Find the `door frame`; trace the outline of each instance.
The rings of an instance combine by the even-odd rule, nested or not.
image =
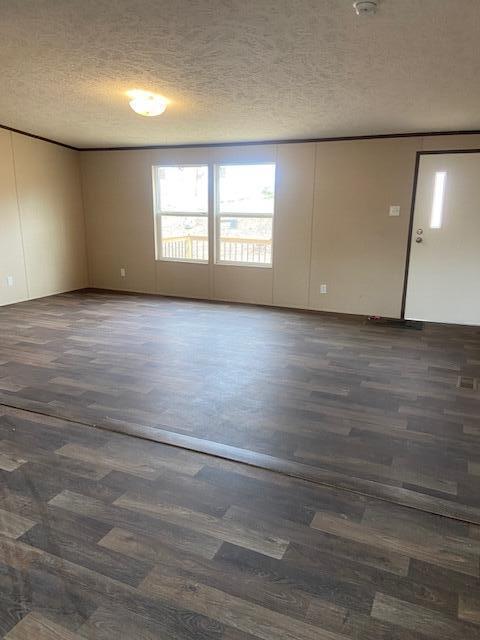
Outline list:
[[[405,311],[410,264],[411,248],[417,190],[419,169],[421,157],[424,155],[461,154],[471,154],[475,153],[480,154],[480,148],[472,148],[470,149],[459,149],[433,150],[417,151],[416,156],[413,181],[408,233],[407,238],[407,244],[405,262],[404,278],[400,318],[405,321]]]

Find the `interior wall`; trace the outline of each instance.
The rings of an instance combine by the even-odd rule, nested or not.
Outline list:
[[[152,172],[149,152],[97,152],[93,154],[82,154],[83,193],[86,218],[86,231],[90,280],[90,285],[101,288],[121,289],[151,293],[155,292],[155,249],[152,204]],[[120,279],[120,268],[126,268],[126,278]]]
[[[406,251],[416,152],[423,142],[417,138],[400,139],[364,140],[353,143],[344,141],[317,145],[314,218],[312,229],[312,253],[310,275],[310,306],[330,311],[400,317]],[[389,216],[390,206],[400,206],[400,215],[396,217]],[[327,294],[320,294],[320,286],[327,283]]]
[[[12,303],[85,287],[88,283],[85,238],[85,229],[79,160],[79,152],[6,130],[0,130],[0,305]]]
[[[88,286],[208,299],[226,300],[359,314],[400,315],[411,196],[416,151],[424,150],[449,150],[480,147],[480,135],[441,136],[371,140],[175,149],[79,152],[13,132],[0,129],[0,305]],[[229,162],[276,161],[277,169],[273,269],[156,261],[153,217],[151,166],[156,163]],[[388,216],[390,205],[400,205],[399,217]],[[320,293],[320,284],[327,284],[327,293]],[[86,246],[90,276],[87,275]],[[127,270],[124,278],[120,274],[120,268]]]
[[[0,130],[0,304],[7,304],[27,299],[28,295],[20,219],[17,200],[15,176],[11,138],[12,134],[5,130]],[[12,278],[10,287],[7,278]]]
[[[91,286],[199,298],[237,301],[357,314],[375,314],[392,317],[400,317],[416,152],[425,149],[450,149],[480,146],[479,136],[462,135],[309,143],[173,149],[82,152],[81,158],[87,227],[87,242]],[[276,161],[277,172],[274,226],[273,269],[155,261],[155,250],[151,166],[156,163],[212,163],[229,161]],[[390,206],[400,206],[400,216],[389,216]],[[320,293],[320,284],[327,284],[327,293]],[[120,267],[126,268],[125,278],[120,275]]]

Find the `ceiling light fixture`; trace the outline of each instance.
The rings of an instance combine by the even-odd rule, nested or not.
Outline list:
[[[378,4],[377,0],[358,0],[352,3],[357,15],[365,15],[370,16],[375,14],[377,10]]]
[[[162,114],[167,107],[168,103],[167,99],[157,94],[142,90],[135,89],[127,92],[127,94],[131,99],[129,104],[133,111],[143,116],[157,116]]]

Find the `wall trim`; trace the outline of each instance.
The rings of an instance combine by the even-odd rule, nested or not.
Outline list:
[[[6,125],[0,124],[0,129],[6,130],[11,132],[20,134],[31,138],[50,143],[63,147],[67,148],[71,150],[79,151],[80,150],[76,147],[48,138],[35,134],[14,128]]]
[[[107,295],[112,294],[120,294],[130,296],[146,296],[167,299],[201,302],[214,305],[235,305],[269,309],[273,311],[286,312],[295,312],[316,315],[321,315],[333,317],[340,317],[344,319],[352,319],[359,320],[368,318],[368,314],[357,314],[317,309],[312,307],[290,306],[245,301],[215,297],[209,298],[197,296],[188,296],[177,294],[157,292],[150,292],[131,289],[113,288],[106,288],[94,285],[90,285],[84,288],[72,291],[78,293]],[[381,316],[387,320],[399,320],[397,317]]]
[[[440,131],[418,132],[409,132],[344,136],[290,139],[240,141],[209,143],[197,143],[162,145],[148,145],[128,146],[106,147],[94,147],[78,148],[79,151],[113,151],[144,150],[181,149],[208,148],[216,148],[242,146],[253,146],[287,144],[316,143],[327,142],[352,141],[389,139],[402,138],[447,136],[464,135],[480,135],[480,130],[462,130],[458,131]]]
[[[78,147],[6,125],[0,123],[0,128],[12,132],[77,151],[83,152],[92,151],[126,151],[174,149],[215,148],[245,146],[289,144],[332,142],[391,139],[421,137],[455,136],[462,135],[480,135],[480,129],[470,130],[457,130],[414,132],[403,132],[395,133],[321,137],[266,140],[235,141],[227,142],[197,143],[160,145],[147,145],[100,147]],[[475,152],[475,150],[469,150],[455,151],[425,151],[421,153],[462,153]]]
[[[402,295],[400,316],[403,321],[405,318],[405,312],[407,291],[409,270],[410,261],[411,245],[412,232],[413,228],[414,214],[416,199],[417,188],[420,159],[420,152],[417,151],[416,155],[412,191],[410,212],[405,261],[404,278]]]

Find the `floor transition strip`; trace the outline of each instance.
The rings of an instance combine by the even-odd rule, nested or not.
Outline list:
[[[43,404],[31,400],[16,398],[13,403],[11,397],[6,398],[0,393],[0,406],[57,419],[134,437],[207,455],[281,474],[312,483],[350,492],[471,524],[480,525],[480,509],[441,498],[398,487],[387,485],[373,481],[353,477],[326,469],[280,458],[257,452],[191,436],[181,434],[164,429],[106,419],[99,422],[89,422],[77,417],[74,413],[52,407],[50,411],[46,411]]]

